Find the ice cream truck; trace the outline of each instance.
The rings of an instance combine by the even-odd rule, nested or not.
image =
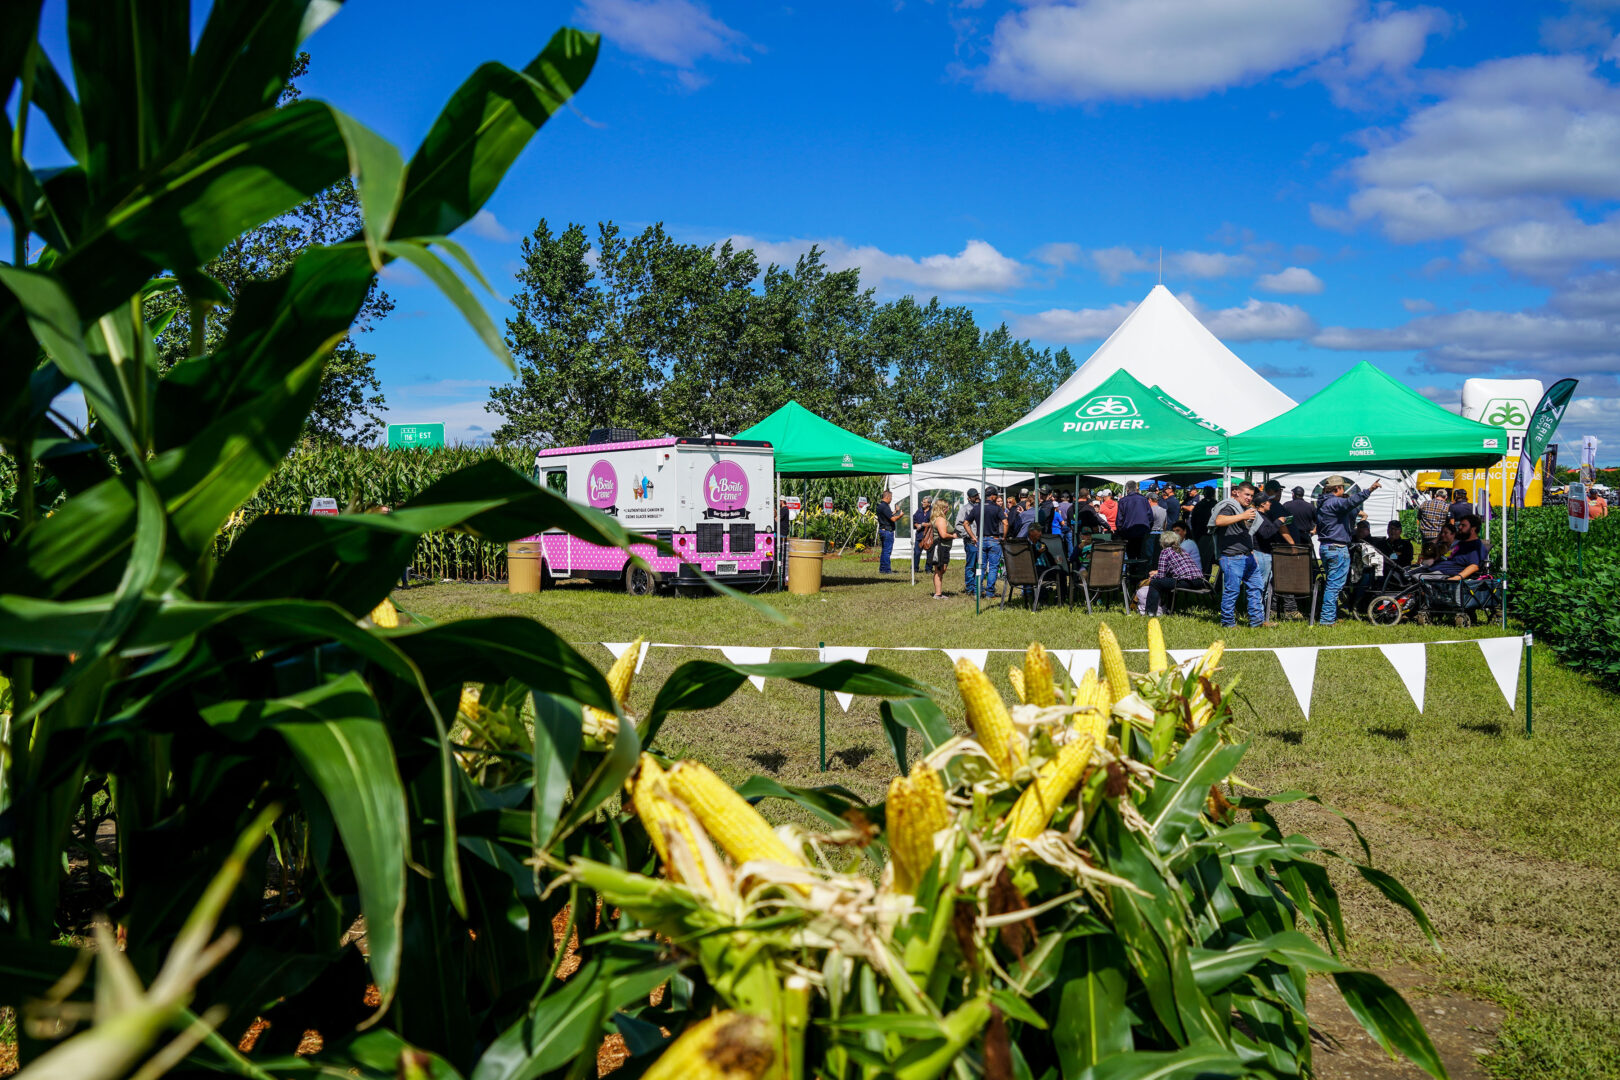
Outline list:
[[[611,515],[632,532],[667,542],[675,554],[661,554],[650,544],[632,548],[646,565],[635,564],[623,549],[592,544],[555,529],[528,539],[542,545],[541,586],[572,578],[617,583],[632,595],[647,595],[661,588],[704,585],[699,568],[725,584],[751,588],[772,580],[778,555],[773,510],[774,451],[768,442],[718,438],[663,438],[597,442],[539,450],[535,460],[538,482],[569,499]]]

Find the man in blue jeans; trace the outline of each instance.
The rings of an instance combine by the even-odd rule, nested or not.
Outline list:
[[[923,568],[923,558],[925,554],[920,542],[931,518],[931,496],[925,494],[920,498],[918,507],[912,516],[913,573],[921,573]]]
[[[891,564],[891,558],[894,545],[894,529],[898,517],[892,507],[892,491],[884,490],[876,508],[876,512],[880,549],[879,574],[895,574]]]
[[[1251,504],[1255,493],[1254,485],[1246,481],[1234,486],[1232,495],[1216,504],[1210,519],[1218,553],[1222,585],[1221,624],[1225,627],[1236,627],[1236,602],[1245,582],[1249,585],[1247,606],[1251,628],[1269,625],[1265,621],[1263,594],[1254,558],[1254,533],[1259,516]]]
[[[955,531],[962,536],[964,553],[964,592],[968,595],[974,595],[974,578],[977,572],[979,551],[977,539],[977,525],[974,520],[980,504],[978,489],[968,488],[967,497],[953,524]]]
[[[987,488],[983,502],[974,504],[966,523],[977,539],[979,560],[983,570],[982,595],[987,597],[994,596],[997,576],[1002,554],[1001,544],[1006,528],[1006,513],[1000,502],[999,492],[994,488]]]
[[[1339,474],[1327,478],[1323,485],[1325,496],[1317,512],[1317,529],[1326,577],[1319,625],[1332,627],[1336,622],[1339,597],[1347,580],[1350,567],[1349,545],[1352,541],[1358,511],[1369,495],[1381,486],[1381,481],[1375,481],[1367,490],[1345,495],[1348,480]]]

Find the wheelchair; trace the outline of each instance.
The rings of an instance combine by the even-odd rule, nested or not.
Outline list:
[[[1419,576],[1410,569],[1394,567],[1386,580],[1383,589],[1370,600],[1367,611],[1369,621],[1376,625],[1393,626],[1405,620],[1421,626],[1449,621],[1460,628],[1475,625],[1482,611],[1487,624],[1498,616],[1503,585],[1501,580],[1482,575],[1458,581]]]

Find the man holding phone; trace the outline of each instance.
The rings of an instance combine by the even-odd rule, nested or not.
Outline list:
[[[1251,627],[1259,627],[1265,624],[1262,589],[1257,586],[1257,563],[1253,560],[1255,524],[1259,516],[1252,504],[1256,489],[1252,483],[1244,481],[1234,487],[1230,496],[1216,504],[1210,517],[1215,536],[1222,582],[1221,623],[1223,627],[1236,627],[1236,605],[1239,593],[1246,581],[1250,584],[1247,605]]]

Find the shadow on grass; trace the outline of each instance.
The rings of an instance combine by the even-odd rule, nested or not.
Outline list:
[[[1459,725],[1461,729],[1487,735],[1498,736],[1503,734],[1502,724],[1491,722],[1480,722],[1478,723],[1463,723]]]
[[[1303,742],[1304,732],[1296,730],[1285,729],[1277,731],[1269,731],[1262,733],[1267,737],[1275,739],[1289,746],[1298,746]]]
[[[781,769],[787,762],[787,754],[774,750],[751,753],[747,755],[749,759],[767,771],[773,774],[779,773]]]
[[[851,747],[833,752],[829,756],[829,760],[836,762],[843,767],[856,770],[876,752],[874,747],[864,744],[859,744]]]
[[[1405,728],[1381,727],[1374,727],[1367,730],[1372,734],[1379,736],[1394,742],[1402,742],[1409,740],[1409,731]]]

